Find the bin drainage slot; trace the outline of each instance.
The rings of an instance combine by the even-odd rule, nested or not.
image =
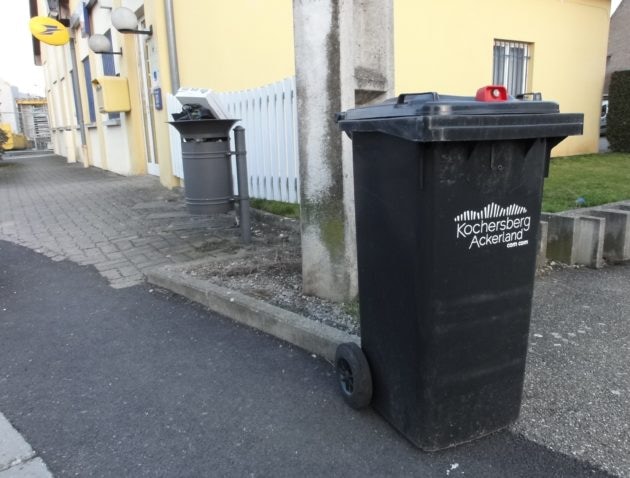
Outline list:
[[[189,138],[182,137],[182,142],[188,143],[191,142],[199,143],[212,142],[223,142],[227,140],[227,138],[203,138],[187,137]]]

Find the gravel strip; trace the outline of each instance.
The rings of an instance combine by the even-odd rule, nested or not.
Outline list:
[[[304,294],[302,289],[301,254],[299,232],[293,228],[284,228],[280,222],[261,222],[256,224],[253,233],[253,244],[236,253],[236,248],[223,242],[209,242],[201,247],[207,252],[217,257],[217,261],[191,267],[184,272],[198,279],[207,280],[214,284],[236,290],[250,296],[352,334],[359,335],[358,307],[356,303],[340,304]],[[224,259],[226,253],[233,256]]]

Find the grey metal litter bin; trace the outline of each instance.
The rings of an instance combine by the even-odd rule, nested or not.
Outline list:
[[[232,173],[231,169],[229,132],[238,119],[185,119],[168,122],[178,130],[182,139],[182,153],[184,176],[185,200],[189,213],[197,215],[207,215],[217,213],[224,213],[231,210],[234,197],[232,185]]]

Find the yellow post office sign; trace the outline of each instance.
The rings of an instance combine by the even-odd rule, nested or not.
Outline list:
[[[43,42],[50,45],[59,46],[68,43],[69,39],[69,34],[67,28],[58,21],[48,17],[37,16],[31,18],[29,24],[30,30],[34,37]]]

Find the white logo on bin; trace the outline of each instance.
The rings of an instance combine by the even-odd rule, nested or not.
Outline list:
[[[504,244],[508,248],[520,247],[528,244],[529,240],[524,238],[525,233],[529,231],[531,226],[531,217],[527,215],[527,209],[521,205],[513,204],[505,208],[495,203],[490,203],[480,211],[468,210],[455,217],[456,227],[456,238],[466,240],[468,244],[468,249]]]

